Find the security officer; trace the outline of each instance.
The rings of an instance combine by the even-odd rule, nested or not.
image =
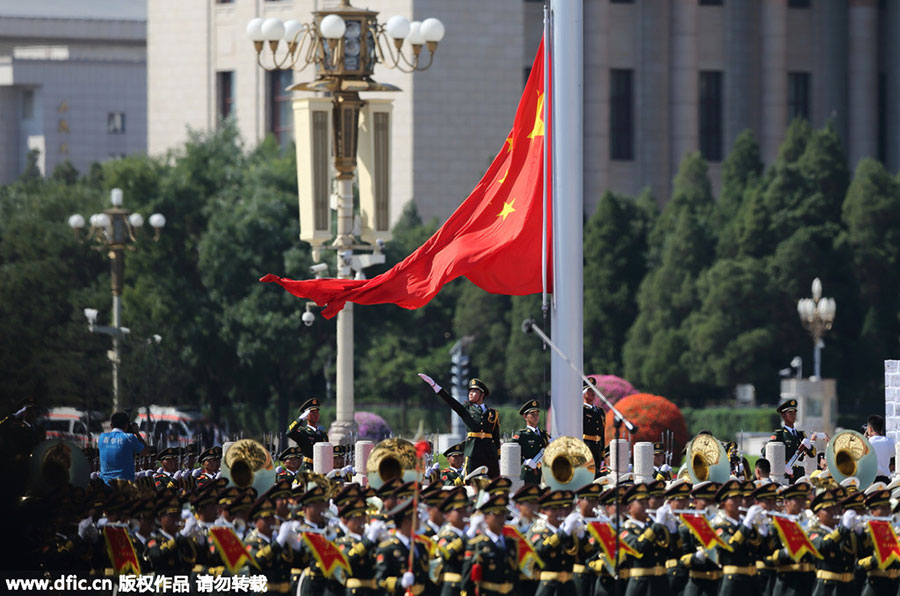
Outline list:
[[[440,479],[444,486],[462,486],[464,481],[464,443],[459,443],[449,447],[443,453],[448,462],[448,467],[441,470]]]
[[[540,413],[540,407],[537,400],[531,399],[520,408],[519,413],[524,419],[526,424],[525,428],[519,429],[513,436],[513,440],[520,444],[522,464],[521,477],[526,484],[540,484],[541,478],[540,463],[532,460],[549,444],[550,438],[546,431],[538,428]]]
[[[688,569],[688,582],[684,589],[685,596],[716,596],[719,590],[719,586],[722,575],[720,566],[710,559],[709,554],[705,548],[686,525],[682,524],[679,528],[679,534],[682,540],[682,548],[679,563]],[[704,481],[690,487],[690,495],[693,501],[693,509],[705,514],[707,506],[715,502],[715,497],[720,485],[710,481]]]
[[[157,490],[160,491],[169,488],[175,488],[176,484],[175,473],[178,469],[179,461],[181,454],[181,449],[177,447],[169,447],[158,452],[157,458],[161,466],[153,476],[154,484]]]
[[[394,596],[400,596],[408,590],[415,596],[422,594],[428,584],[429,558],[425,546],[419,541],[413,541],[413,536],[415,515],[412,499],[404,499],[388,513],[396,527],[396,532],[379,544],[376,552],[375,571],[376,581],[382,592]],[[409,550],[413,548],[413,570],[409,571]]]
[[[763,511],[760,505],[751,506],[741,521],[740,508],[742,501],[742,489],[740,481],[728,480],[719,489],[715,495],[722,514],[713,528],[730,549],[716,545],[718,561],[722,567],[723,577],[719,592],[720,596],[751,596],[756,594],[757,585],[752,581],[757,572],[756,562],[759,556],[762,542],[760,531],[767,534],[769,529],[764,525],[760,525],[761,530],[757,531],[756,526]]]
[[[464,488],[459,487],[450,491],[446,491],[439,507],[445,517],[446,523],[437,535],[438,553],[440,560],[440,581],[435,583],[442,584],[440,591],[441,596],[459,596],[462,586],[462,571],[466,546],[466,520],[468,516],[470,503]]]
[[[297,443],[303,455],[301,471],[312,471],[313,463],[313,446],[319,442],[328,442],[328,436],[322,427],[318,426],[319,418],[320,399],[312,398],[301,404],[299,418],[290,424],[288,431],[288,437]]]
[[[545,493],[539,501],[542,517],[532,527],[527,536],[537,554],[545,564],[539,575],[540,582],[535,596],[575,596],[575,586],[572,575],[580,540],[585,537],[585,528],[577,513],[572,513],[574,493],[568,490],[552,490]]]
[[[808,457],[816,457],[816,451],[810,440],[803,431],[795,428],[797,413],[797,399],[786,399],[777,406],[776,410],[782,417],[782,427],[774,431],[768,441],[781,442],[785,444],[785,461],[789,462],[798,449],[803,449]],[[791,478],[795,480],[806,474],[802,465],[795,465],[792,470],[786,470]],[[782,470],[772,470],[773,474],[779,474]],[[763,447],[761,456],[765,457],[765,445]]]
[[[594,405],[594,395],[595,381],[592,380],[592,384],[583,384],[583,440],[590,450],[595,462],[595,478],[600,476],[602,467],[600,463],[603,459],[603,452],[605,444],[605,414],[603,409]]]
[[[503,535],[503,530],[508,510],[509,499],[507,494],[499,493],[492,496],[480,505],[478,510],[484,517],[481,532],[466,543],[462,571],[465,593],[483,596],[505,596],[513,593],[519,573],[518,562],[518,545],[516,541]]]
[[[633,484],[624,495],[624,500],[628,513],[622,534],[624,542],[638,553],[640,557],[628,557],[619,575],[628,580],[626,596],[646,595],[651,596],[662,596],[668,593],[668,579],[666,575],[665,563],[670,557],[670,552],[677,549],[678,538],[676,521],[670,507],[666,505],[656,511],[652,519],[647,508],[650,494],[647,484]]]
[[[261,496],[250,511],[250,518],[254,526],[244,542],[247,551],[257,566],[267,578],[267,591],[278,593],[288,593],[292,590],[291,579],[291,571],[295,558],[294,542],[297,538],[290,524],[283,524],[276,534],[275,529],[275,506],[270,500]]]
[[[296,480],[300,479],[299,473],[303,459],[303,452],[298,446],[291,446],[281,451],[277,458],[284,464],[277,470],[276,477],[277,481],[287,480],[292,483]]]

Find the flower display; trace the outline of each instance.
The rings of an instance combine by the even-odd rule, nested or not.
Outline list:
[[[354,419],[358,427],[358,440],[371,440],[377,442],[387,438],[391,436],[392,432],[385,419],[375,413],[362,411],[358,411],[354,413]]]
[[[586,376],[595,382],[598,388],[611,403],[615,404],[624,397],[637,393],[637,391],[631,383],[625,379],[614,375],[607,375],[594,374]],[[604,409],[604,411],[608,410],[607,406],[599,397],[595,397],[595,405]]]
[[[671,430],[674,434],[673,467],[681,458],[682,450],[690,438],[684,417],[676,404],[661,396],[644,393],[635,393],[624,398],[615,404],[618,410],[637,427],[637,434],[629,435],[623,426],[620,438],[630,439],[632,444],[643,441],[656,442],[660,441],[662,433],[667,430]],[[606,437],[607,443],[615,438],[613,422],[614,415],[611,411],[606,414]]]

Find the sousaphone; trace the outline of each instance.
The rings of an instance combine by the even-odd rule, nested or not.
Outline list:
[[[90,480],[91,467],[81,448],[73,442],[62,439],[48,439],[38,444],[34,450],[31,459],[31,469],[30,492],[41,493],[47,493],[68,484],[86,489]]]
[[[553,490],[577,490],[589,484],[594,480],[595,472],[595,464],[590,449],[582,440],[567,436],[563,436],[555,439],[549,443],[545,449],[542,459],[542,480]]]
[[[228,486],[237,486],[241,488],[254,487],[259,496],[275,483],[275,472],[272,458],[268,450],[260,443],[251,439],[241,439],[235,442],[223,446],[222,468],[221,473],[222,477],[228,479]]]
[[[861,433],[851,430],[844,430],[834,436],[826,448],[826,460],[828,469],[834,479],[838,484],[850,477],[856,477],[860,483],[859,490],[863,491],[872,484],[878,471],[877,457],[870,443]]]
[[[727,481],[730,475],[730,464],[723,445],[711,434],[702,433],[695,436],[687,445],[685,466],[690,479],[693,484],[705,481],[720,483]]]
[[[400,478],[403,482],[420,481],[420,474],[416,472],[417,458],[415,446],[409,441],[399,438],[389,438],[378,443],[371,452],[366,463],[366,473],[369,486],[377,490],[385,483],[394,478]]]

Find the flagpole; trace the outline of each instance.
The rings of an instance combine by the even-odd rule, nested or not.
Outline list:
[[[549,85],[549,49],[550,39],[549,6],[544,4],[543,34],[543,86],[544,92],[543,113],[542,117],[545,124],[543,159],[543,169],[542,220],[541,268],[542,280],[542,309],[546,310],[548,305],[547,280],[547,220],[546,213],[547,209],[548,165],[548,152],[552,150],[548,141],[551,137],[550,121],[548,112],[551,99],[551,89]]]
[[[583,0],[551,0],[551,88],[553,95],[550,119],[552,130],[550,166],[552,170],[553,229],[558,233],[553,234],[554,287],[551,314],[551,331],[553,340],[577,367],[583,369],[583,45]],[[556,354],[551,354],[551,380],[552,428],[554,436],[582,437],[581,375],[570,368],[565,360]]]

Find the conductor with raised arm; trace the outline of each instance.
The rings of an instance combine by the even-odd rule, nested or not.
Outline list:
[[[495,478],[500,475],[499,464],[500,449],[499,424],[499,416],[496,410],[486,407],[484,401],[490,392],[487,386],[482,380],[473,377],[468,384],[468,402],[464,405],[455,400],[450,394],[427,375],[419,374],[455,413],[460,416],[468,430],[465,445],[465,470],[467,474],[481,466],[487,466],[489,478]]]

